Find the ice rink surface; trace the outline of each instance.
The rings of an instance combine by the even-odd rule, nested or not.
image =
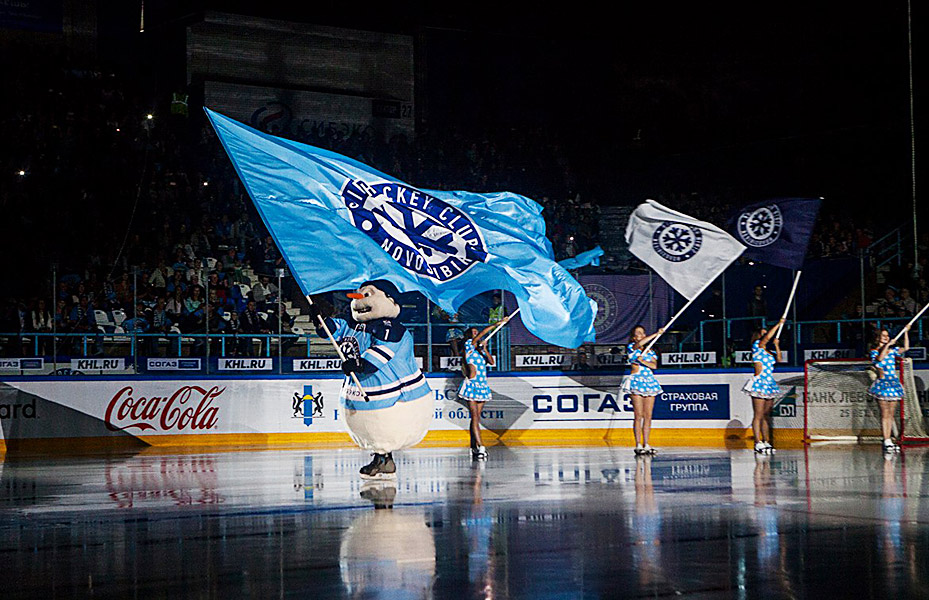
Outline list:
[[[2,598],[483,598],[623,598],[646,597],[729,598],[929,598],[929,449],[915,448],[886,460],[876,446],[841,446],[781,451],[767,458],[746,450],[663,448],[655,458],[635,458],[629,447],[491,447],[487,463],[472,463],[466,448],[418,448],[396,454],[399,474],[396,484],[363,484],[356,472],[370,457],[358,449],[193,450],[176,454],[151,448],[140,453],[73,457],[5,455],[0,466],[0,562],[3,566]]]

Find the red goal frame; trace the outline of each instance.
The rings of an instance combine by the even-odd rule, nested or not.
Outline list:
[[[809,436],[808,423],[808,409],[807,398],[809,379],[809,363],[856,363],[869,362],[867,358],[856,358],[811,359],[804,361],[804,389],[803,394],[804,414],[803,419],[804,423],[803,440],[805,444],[813,443]],[[906,424],[905,400],[899,402],[899,440],[901,445],[929,445],[929,437],[907,437],[905,422]],[[897,370],[902,384],[906,389],[906,382],[904,378],[904,358],[897,358]]]

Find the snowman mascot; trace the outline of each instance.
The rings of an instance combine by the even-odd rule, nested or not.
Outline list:
[[[366,281],[351,295],[351,317],[347,320],[326,317],[325,322],[346,358],[341,367],[346,376],[340,392],[340,401],[349,435],[361,447],[374,453],[373,461],[360,469],[361,477],[367,479],[394,479],[397,469],[391,452],[413,446],[423,439],[433,418],[434,403],[432,391],[416,362],[412,335],[396,319],[400,312],[398,288],[387,280]],[[320,337],[328,337],[320,324],[320,315],[316,304],[311,304],[312,317]],[[354,383],[353,373],[357,376],[361,389]]]

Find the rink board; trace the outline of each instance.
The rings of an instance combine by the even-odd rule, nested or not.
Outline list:
[[[93,378],[8,378],[0,383],[0,441],[5,446],[83,448],[126,445],[250,445],[348,442],[338,397],[342,376],[314,374],[310,377],[281,376],[251,377],[132,378],[108,376]],[[485,405],[481,423],[489,430],[486,442],[528,443],[601,442],[631,443],[632,400],[618,392],[623,373],[496,373],[489,378],[494,399]],[[749,398],[740,391],[750,374],[749,370],[663,371],[658,378],[665,392],[656,399],[652,441],[664,445],[740,446],[749,442],[752,410]],[[424,443],[457,442],[468,438],[469,417],[466,405],[457,397],[462,378],[437,374],[428,377],[435,399],[435,418]],[[784,370],[775,375],[786,395],[774,408],[774,428],[782,441],[800,442],[803,425],[803,370]],[[929,377],[929,370],[916,373],[919,389]]]

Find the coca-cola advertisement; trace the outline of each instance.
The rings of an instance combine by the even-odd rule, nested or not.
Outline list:
[[[349,440],[342,423],[338,400],[323,404],[314,398],[338,398],[342,377],[314,379],[287,378],[275,379],[246,379],[144,378],[116,380],[74,379],[66,381],[30,380],[0,382],[0,438],[9,448],[24,440],[44,440],[46,444],[59,439],[63,445],[75,438],[95,438],[98,443],[132,445],[141,447],[169,443],[228,444],[269,443],[298,440],[305,435],[309,441],[317,433],[344,435]],[[308,390],[314,390],[308,397],[310,414],[294,416],[294,397],[305,398]],[[191,439],[182,442],[178,436]]]
[[[182,385],[168,396],[151,395],[147,397],[135,391],[133,386],[127,385],[119,390],[110,401],[105,414],[106,426],[112,430],[127,430],[135,428],[141,431],[160,431],[210,430],[216,427],[220,408],[218,402],[213,402],[221,397],[226,388],[217,386]]]

